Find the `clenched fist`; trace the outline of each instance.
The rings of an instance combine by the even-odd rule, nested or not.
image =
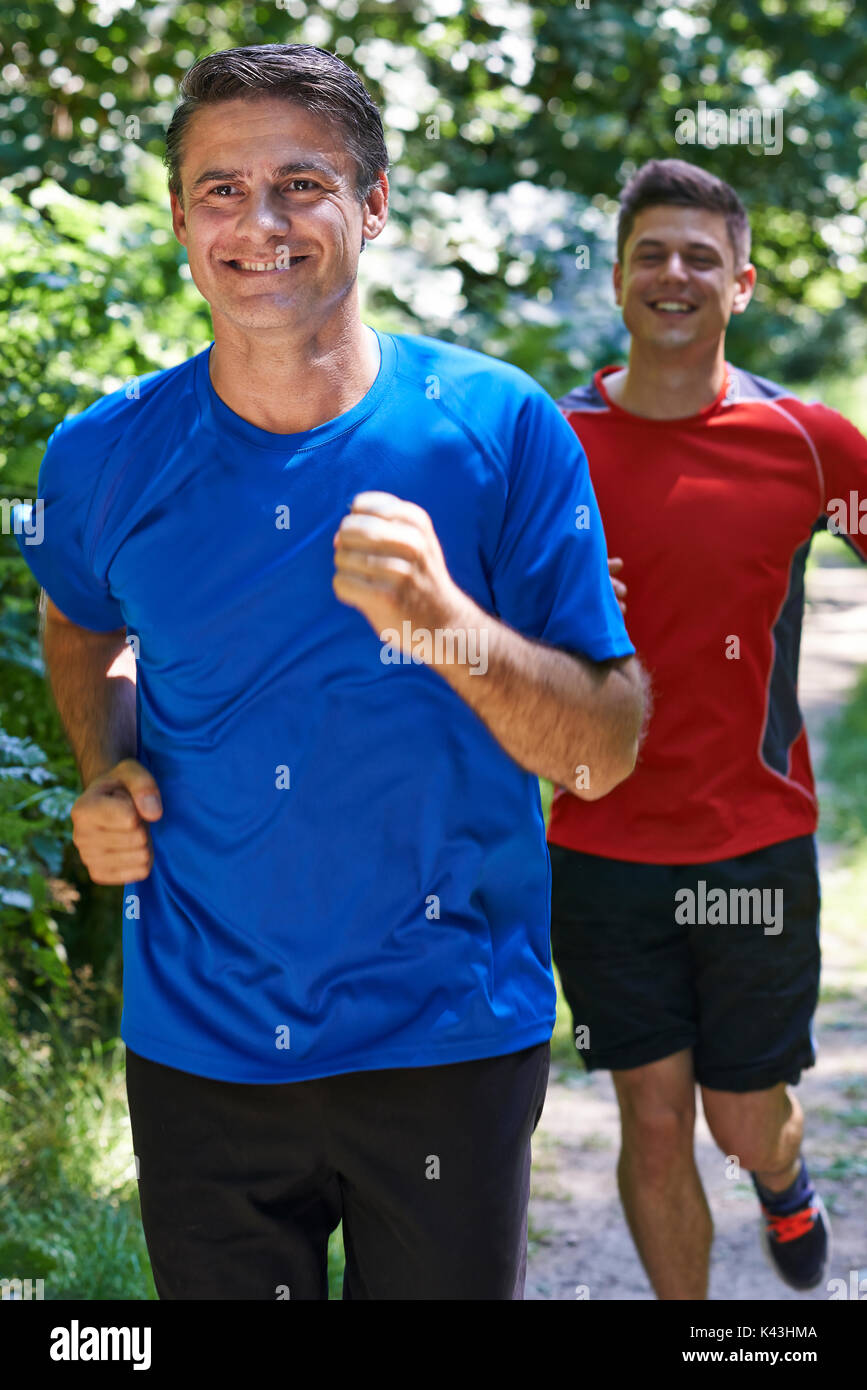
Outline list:
[[[125,759],[91,783],[73,805],[71,815],[74,828],[73,840],[93,882],[100,884],[120,884],[139,881],[147,877],[153,864],[153,850],[147,822],[159,819],[163,813],[158,787],[148,770],[135,759]]]
[[[429,514],[417,505],[384,492],[363,492],[353,499],[351,511],[343,520],[334,538],[335,570],[333,588],[337,598],[362,612],[378,635],[387,629],[400,631],[403,621],[429,629],[450,625],[466,607],[466,597],[451,579]]]

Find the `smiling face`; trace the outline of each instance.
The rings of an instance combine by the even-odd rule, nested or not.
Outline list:
[[[183,202],[171,193],[174,233],[187,250],[193,281],[211,307],[215,328],[222,318],[240,329],[257,330],[299,325],[314,326],[333,314],[355,285],[361,240],[377,237],[387,218],[388,181],[385,174],[364,203],[359,202],[355,190],[356,164],[336,126],[284,99],[260,97],[253,100],[234,99],[202,108],[192,116],[184,136],[181,171]]]
[[[664,350],[681,350],[693,346],[719,344],[732,313],[743,313],[750,299],[756,276],[752,265],[737,266],[724,215],[701,208],[659,205],[639,211],[624,248],[623,263],[614,265],[614,283],[617,302],[623,308],[624,322],[636,342]]]

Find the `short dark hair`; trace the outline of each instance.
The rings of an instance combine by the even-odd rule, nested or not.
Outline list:
[[[749,261],[751,239],[749,221],[744,206],[731,186],[699,167],[678,158],[647,161],[629,180],[621,193],[617,233],[617,259],[622,263],[625,245],[632,231],[637,214],[647,207],[665,205],[700,207],[724,215],[737,269]]]
[[[356,161],[356,195],[362,203],[377,184],[379,171],[388,169],[389,159],[379,111],[359,76],[337,56],[314,46],[302,44],[267,44],[217,51],[197,61],[184,75],[179,88],[180,99],[167,130],[164,160],[170,190],[182,199],[181,168],[184,134],[194,113],[204,106],[235,99],[253,100],[265,97],[280,97],[332,122],[345,136],[347,149]]]

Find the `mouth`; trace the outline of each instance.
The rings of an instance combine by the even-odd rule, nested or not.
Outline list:
[[[237,273],[245,275],[263,275],[273,273],[283,273],[305,262],[309,257],[305,255],[290,257],[288,263],[283,262],[279,265],[273,260],[242,260],[238,259],[225,261],[222,263]]]
[[[667,316],[685,316],[696,311],[696,306],[686,301],[667,299],[661,299],[654,301],[650,301],[649,306],[654,312]]]

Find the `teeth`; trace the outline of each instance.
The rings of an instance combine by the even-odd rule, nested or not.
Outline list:
[[[653,306],[657,309],[680,312],[690,312],[691,306],[675,302],[658,302]]]
[[[276,262],[251,262],[236,260],[231,263],[240,268],[247,271],[257,271],[261,272],[272,271],[278,268]],[[290,267],[304,257],[297,256],[288,258]]]

